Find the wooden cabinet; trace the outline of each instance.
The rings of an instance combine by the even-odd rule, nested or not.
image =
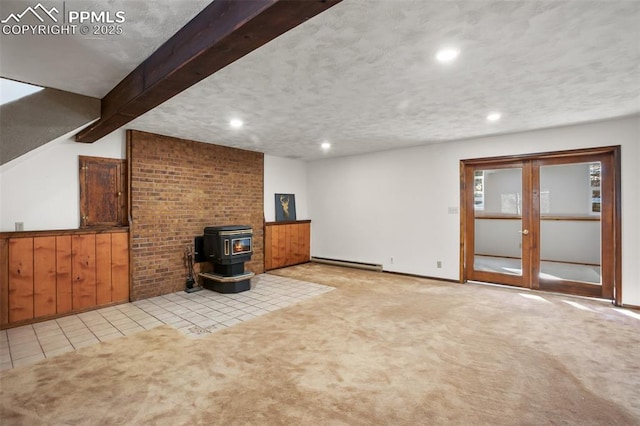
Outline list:
[[[126,160],[95,157],[79,156],[80,207],[81,227],[110,226],[127,226],[126,193]]]
[[[282,222],[267,222],[265,225],[265,270],[275,269],[307,262],[310,260],[310,220],[302,220],[304,221]]]
[[[0,234],[0,327],[5,328],[12,325],[33,322],[39,319],[51,318],[73,312],[77,312],[118,302],[129,301],[129,253],[127,228],[89,231],[49,231],[8,233]]]

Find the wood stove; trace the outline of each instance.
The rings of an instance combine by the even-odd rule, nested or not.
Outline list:
[[[213,263],[213,273],[202,273],[198,274],[203,278],[203,287],[222,293],[236,293],[250,289],[250,278],[255,275],[251,272],[244,272],[244,262],[250,260],[253,252],[253,234],[251,226],[239,225],[219,226],[206,227],[202,239],[202,255],[200,259]]]

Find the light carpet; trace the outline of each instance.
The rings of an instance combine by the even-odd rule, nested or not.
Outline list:
[[[74,425],[199,424],[244,425],[317,424],[326,425],[536,425],[555,424],[598,425],[640,425],[640,319],[622,314],[603,302],[476,285],[465,285],[309,263],[301,266],[279,270],[277,274],[336,287],[334,291],[197,339],[188,338],[168,325],[86,348],[29,366],[3,372],[0,376],[0,414],[3,425],[69,424]]]

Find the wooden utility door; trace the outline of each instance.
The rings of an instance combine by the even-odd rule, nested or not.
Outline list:
[[[125,160],[94,157],[79,156],[80,205],[81,227],[102,226],[123,226],[127,225],[126,206],[126,169]]]
[[[526,156],[465,160],[461,162],[462,238],[461,266],[463,281],[471,280],[495,283],[609,299],[621,304],[621,283],[619,146],[594,149],[535,154]]]

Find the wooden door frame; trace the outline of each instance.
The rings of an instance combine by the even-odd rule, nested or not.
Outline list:
[[[468,159],[460,160],[460,283],[467,282],[470,269],[473,265],[468,265],[468,249],[473,250],[473,240],[467,231],[467,216],[469,209],[473,209],[473,196],[467,193],[466,178],[469,170],[478,166],[489,164],[493,167],[527,161],[533,162],[537,160],[562,163],[564,159],[579,157],[608,156],[612,159],[608,167],[603,167],[603,173],[607,173],[611,182],[612,212],[611,217],[601,219],[601,226],[613,235],[610,247],[602,243],[601,252],[606,251],[613,254],[612,273],[613,302],[617,306],[622,306],[622,284],[621,209],[621,160],[620,153],[621,149],[619,145],[602,147],[507,156]],[[529,189],[534,199],[540,196],[534,184],[539,176],[532,176],[531,182],[522,182],[529,187],[523,190],[523,194]],[[526,211],[523,205],[523,221],[526,214],[531,221],[540,219],[538,209],[531,208]],[[539,235],[531,235],[531,245],[526,255],[523,243],[523,255],[531,256],[536,250],[533,244],[539,240]],[[538,280],[532,276],[532,288],[538,288]],[[539,259],[532,258],[533,264],[537,265]],[[540,170],[536,167],[533,173],[538,174]],[[532,275],[537,276],[539,271],[534,270]]]

